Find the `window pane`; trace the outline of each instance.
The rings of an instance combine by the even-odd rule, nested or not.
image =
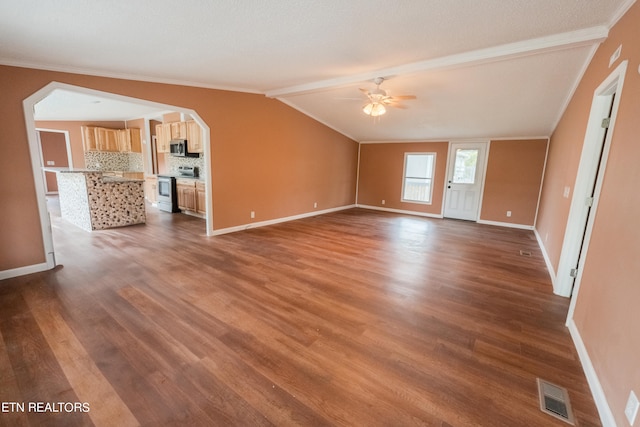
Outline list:
[[[406,178],[405,181],[403,199],[408,200],[424,202],[430,202],[431,188],[431,179]]]
[[[407,155],[405,177],[430,178],[432,175],[433,159],[433,155],[417,155],[411,154]]]
[[[456,149],[455,168],[453,178],[453,183],[460,184],[474,184],[475,182],[477,160],[479,149]]]
[[[402,196],[402,201],[407,201],[425,203],[431,203],[432,185],[434,171],[435,157],[435,153],[419,153],[411,154],[407,153],[405,156],[405,163],[404,178]]]

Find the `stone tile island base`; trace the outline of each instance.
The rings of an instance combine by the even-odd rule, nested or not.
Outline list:
[[[87,231],[99,230],[136,224],[145,223],[146,217],[143,186],[144,180],[113,177],[104,177],[102,172],[90,171],[58,171],[56,175],[58,181],[61,216],[66,220]]]

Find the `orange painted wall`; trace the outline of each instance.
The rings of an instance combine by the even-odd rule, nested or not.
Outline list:
[[[45,262],[22,103],[24,99],[54,81],[195,110],[210,128],[212,141],[213,219],[214,230],[250,223],[249,212],[254,209],[257,221],[280,218],[313,211],[313,203],[318,202],[318,210],[352,205],[355,201],[357,158],[357,143],[278,101],[260,95],[184,86],[108,78],[5,66],[0,66],[0,121],[2,143],[12,156],[0,156],[0,245],[0,271],[37,264]]]
[[[48,165],[49,161],[53,162],[52,167],[68,167],[68,159],[66,145],[66,139],[64,133],[39,131],[41,145],[42,157],[44,165]],[[46,188],[46,192],[57,192],[58,188],[57,184],[56,173],[52,172],[45,172]]]
[[[425,142],[423,143],[395,143],[361,144],[360,153],[360,163],[358,189],[358,204],[392,209],[396,209],[437,215],[441,215],[446,169],[448,142]],[[410,203],[401,201],[404,166],[404,157],[407,152],[421,153],[436,152],[436,159],[432,199],[432,204]],[[380,203],[385,199],[385,204]]]
[[[69,132],[69,136],[72,154],[73,168],[81,169],[85,167],[84,154],[81,127],[84,126],[96,126],[115,129],[119,129],[124,127],[124,122],[120,121],[36,121],[36,127],[40,129],[65,130]]]
[[[482,220],[533,226],[535,220],[546,153],[547,139],[538,140],[509,140],[491,141],[486,173],[485,184],[480,218]],[[511,217],[506,216],[507,211],[513,212]]]
[[[623,412],[630,389],[640,396],[640,334],[637,329],[640,324],[640,262],[640,228],[637,224],[640,213],[640,199],[638,195],[640,147],[640,77],[638,70],[640,63],[640,3],[635,3],[610,31],[609,36],[599,47],[550,141],[550,148],[537,228],[552,262],[557,267],[568,214],[570,200],[562,197],[563,186],[573,187],[594,91],[622,60],[629,61],[612,138],[610,151],[594,225],[575,309],[574,320],[618,425],[629,425]],[[609,57],[622,44],[621,57],[609,68]]]

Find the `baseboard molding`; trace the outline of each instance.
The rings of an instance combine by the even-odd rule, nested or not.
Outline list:
[[[366,209],[382,211],[401,214],[406,214],[410,215],[442,219],[444,217],[440,214],[434,214],[414,211],[394,209],[390,208],[385,208],[377,206],[365,205],[361,204],[357,204],[356,207]]]
[[[254,228],[256,228],[301,219],[349,209],[356,207],[355,203],[354,205],[350,205],[316,211],[309,212],[302,214],[269,220],[256,222],[212,231],[209,235],[214,236],[236,232]]]
[[[504,222],[494,221],[482,220],[478,220],[477,223],[479,224],[483,224],[503,227],[520,229],[529,230],[534,230],[534,227],[531,225],[527,225],[510,223]]]
[[[576,349],[584,371],[602,423],[604,427],[616,427],[616,422],[610,407],[607,401],[606,396],[593,366],[581,336],[573,319],[570,319],[567,323],[568,328]]]
[[[38,264],[17,268],[8,270],[0,271],[0,280],[2,280],[34,273],[49,270],[50,268],[47,263]]]
[[[550,259],[542,240],[536,228],[533,229],[535,235],[542,254],[545,261],[546,266],[548,270],[553,289],[555,290],[556,286],[555,282],[556,278],[556,273]]]

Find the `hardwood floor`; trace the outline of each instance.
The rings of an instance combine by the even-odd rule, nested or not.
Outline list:
[[[536,376],[568,388],[578,426],[600,425],[591,395],[564,322],[569,301],[554,295],[533,232],[458,221],[421,218],[357,209],[215,237],[205,237],[204,221],[184,215],[162,213],[148,207],[148,224],[87,233],[53,216],[57,269],[0,282],[0,402],[24,402],[26,409],[0,412],[0,425],[65,426],[278,425],[409,426],[561,426],[568,425],[539,411]],[[29,412],[28,402],[87,402],[89,411]]]

